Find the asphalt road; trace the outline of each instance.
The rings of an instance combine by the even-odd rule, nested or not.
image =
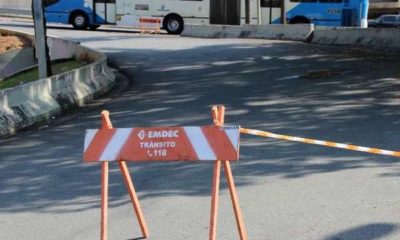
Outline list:
[[[399,149],[400,115],[398,57],[394,54],[383,55],[365,50],[279,41],[224,39],[195,39],[164,35],[157,36],[115,31],[74,31],[67,28],[50,29],[50,34],[71,39],[106,53],[112,64],[128,75],[131,83],[127,90],[113,97],[106,97],[101,105],[81,110],[56,119],[45,128],[31,130],[0,140],[0,239],[66,239],[99,239],[100,165],[82,163],[84,129],[99,127],[99,114],[101,109],[109,109],[115,127],[174,125],[210,125],[210,107],[214,104],[224,104],[227,108],[226,123],[285,134],[359,144],[365,146]],[[249,239],[298,240],[356,240],[400,239],[400,165],[397,158],[387,157],[247,136],[242,136],[240,161],[232,165]],[[208,232],[212,163],[192,163],[144,164],[130,163],[130,168],[150,231],[151,239],[207,239]],[[139,239],[141,234],[117,167],[112,163],[110,181],[109,239]],[[238,239],[237,232],[226,184],[222,180],[218,225],[218,240]],[[2,21],[0,27],[30,31],[29,25]]]

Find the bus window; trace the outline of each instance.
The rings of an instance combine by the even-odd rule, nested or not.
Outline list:
[[[146,11],[150,10],[149,9],[149,5],[147,4],[135,4],[135,10]]]
[[[261,7],[266,8],[273,7],[271,8],[276,8],[281,7],[281,0],[261,0]]]
[[[51,5],[59,2],[61,0],[44,0],[43,3],[44,7],[47,7]]]
[[[344,1],[342,0],[319,0],[319,2],[324,3],[341,3]]]
[[[298,2],[313,3],[317,1],[315,0],[290,0],[290,2]]]

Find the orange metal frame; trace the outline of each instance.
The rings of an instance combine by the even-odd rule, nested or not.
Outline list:
[[[152,33],[158,34],[159,32],[160,34],[160,25],[161,21],[160,19],[156,19],[150,18],[141,17],[139,18],[140,32],[142,34],[147,32]],[[150,23],[155,24],[155,27],[153,28],[143,25],[146,23]]]
[[[216,240],[219,193],[220,181],[221,163],[224,167],[224,171],[228,185],[236,220],[239,235],[241,240],[247,240],[247,234],[240,208],[231,168],[229,161],[216,161],[214,164],[211,195],[211,212],[210,217],[209,240]],[[130,197],[144,238],[148,238],[149,232],[139,202],[127,165],[125,161],[119,161],[118,164]],[[100,240],[107,240],[108,198],[108,186],[109,162],[102,162],[101,167],[101,225]],[[215,125],[223,127],[225,115],[225,107],[221,105],[212,107],[212,117]],[[108,110],[101,113],[102,125],[103,129],[113,129]]]

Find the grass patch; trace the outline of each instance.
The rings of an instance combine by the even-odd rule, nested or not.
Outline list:
[[[34,68],[26,70],[17,74],[4,79],[3,81],[0,81],[0,89],[10,88],[21,84],[37,80],[39,79],[38,69],[39,68],[35,67]],[[84,66],[88,64],[85,62],[79,61],[72,59],[68,60],[67,60],[52,62],[51,66],[53,75],[61,74],[62,73],[78,68],[79,68]]]

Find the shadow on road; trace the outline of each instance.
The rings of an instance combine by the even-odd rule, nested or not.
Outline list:
[[[144,237],[137,237],[139,238],[127,239],[130,240],[138,240],[147,239]]]
[[[399,226],[397,224],[381,223],[373,223],[375,224],[370,224],[357,227],[337,233],[324,239],[325,240],[377,240],[382,239],[387,236],[396,231],[398,231]]]
[[[393,56],[382,58],[374,53],[347,49],[292,43],[269,42],[254,44],[237,43],[224,45],[220,43],[201,46],[184,45],[177,49],[166,49],[151,37],[132,38],[134,47],[129,49],[117,46],[102,48],[112,60],[112,64],[129,73],[134,80],[134,87],[103,107],[111,111],[111,118],[115,127],[170,125],[211,125],[210,108],[213,104],[225,104],[227,108],[227,123],[285,134],[324,139],[392,149],[398,148],[397,134],[400,130],[398,103],[400,84],[398,80],[397,64]],[[99,206],[100,164],[83,164],[82,159],[84,129],[100,127],[100,108],[80,114],[75,118],[61,124],[54,123],[47,129],[25,133],[1,140],[0,159],[0,212],[19,212],[23,211],[46,212],[81,211]],[[249,185],[254,177],[302,178],[312,175],[358,168],[368,168],[383,167],[387,169],[387,176],[398,176],[397,159],[305,145],[246,136],[242,136],[241,161],[232,165],[238,187]],[[212,163],[135,164],[131,165],[135,184],[141,198],[177,195],[210,195]],[[116,166],[112,166],[110,181],[110,206],[126,204],[126,192]],[[307,72],[322,69],[337,73],[326,77],[306,78]],[[376,225],[385,231],[390,231],[394,226]],[[181,41],[177,38],[168,41]]]

